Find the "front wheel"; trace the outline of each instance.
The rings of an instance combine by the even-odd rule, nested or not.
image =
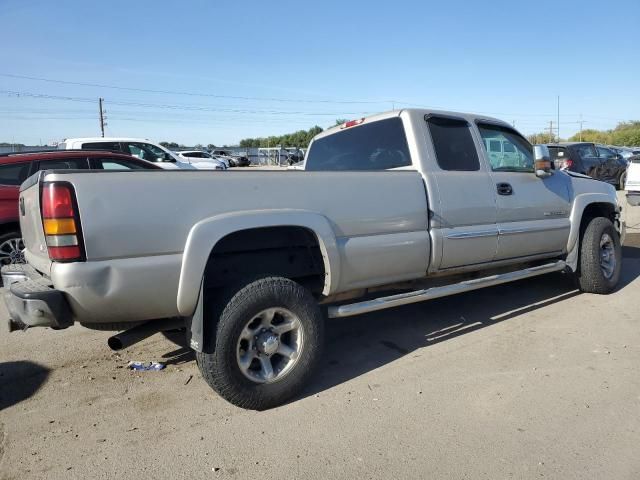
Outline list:
[[[230,300],[212,312],[221,312],[219,318],[211,318],[207,321],[217,322],[214,347],[211,353],[197,353],[197,362],[200,370],[207,383],[221,396],[231,403],[243,408],[262,410],[278,406],[301,392],[307,382],[317,368],[322,354],[324,337],[324,319],[314,298],[305,288],[291,280],[279,277],[267,277],[247,284],[226,295]]]
[[[602,217],[597,217],[590,220],[583,234],[580,247],[580,271],[578,277],[579,288],[584,292],[602,294],[610,293],[617,285],[620,275],[622,258],[620,240],[618,233],[609,219]]]

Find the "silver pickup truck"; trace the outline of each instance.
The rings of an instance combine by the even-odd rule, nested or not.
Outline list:
[[[155,332],[178,325],[184,327],[204,379],[225,399],[244,408],[261,409],[275,406],[298,394],[318,365],[322,350],[324,319],[344,317],[430,299],[561,270],[576,280],[582,291],[604,294],[615,289],[621,269],[621,239],[625,233],[614,187],[585,176],[551,169],[546,147],[533,146],[507,123],[480,115],[408,109],[352,121],[323,132],[312,141],[302,171],[250,171],[218,173],[183,171],[139,171],[129,172],[41,171],[21,186],[20,213],[28,264],[3,267],[2,274],[12,329],[43,325],[61,329],[78,322],[89,328],[126,330],[110,338],[111,348],[121,348]],[[498,141],[501,149],[488,147]]]

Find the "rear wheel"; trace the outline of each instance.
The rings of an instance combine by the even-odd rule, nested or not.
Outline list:
[[[231,403],[243,408],[261,410],[277,406],[300,393],[318,366],[323,348],[324,320],[315,300],[307,290],[292,280],[279,277],[268,277],[251,282],[228,293],[226,298],[230,299],[214,311],[214,318],[208,319],[217,325],[212,353],[197,353],[198,366],[207,383],[221,396]],[[216,319],[216,311],[220,312]]]
[[[620,276],[621,266],[621,247],[618,233],[609,219],[602,217],[597,217],[590,220],[583,234],[580,247],[580,270],[578,278],[580,289],[585,292],[601,294],[606,294],[611,292],[617,284]]]
[[[21,263],[25,263],[24,252],[23,254],[24,244],[20,232],[14,231],[0,235],[0,265],[5,265]]]

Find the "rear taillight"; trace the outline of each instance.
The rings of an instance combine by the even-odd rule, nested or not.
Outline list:
[[[566,159],[565,162],[565,168],[571,168],[573,165],[573,161],[570,159]]]
[[[71,185],[64,183],[48,183],[43,186],[41,206],[44,231],[49,254],[51,260],[68,262],[73,261],[80,261],[84,259],[84,254],[82,250],[80,225],[77,207]]]

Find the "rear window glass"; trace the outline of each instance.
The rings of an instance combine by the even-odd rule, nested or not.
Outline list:
[[[11,185],[18,186],[27,178],[30,168],[30,163],[18,163],[14,164],[10,164],[0,165],[0,184],[5,185]]]
[[[565,147],[554,147],[550,146],[548,147],[549,151],[551,160],[563,159],[568,158],[568,155]]]
[[[385,170],[412,165],[403,125],[401,119],[396,117],[350,128],[314,141],[309,152],[304,170],[315,171],[358,170]]]
[[[86,143],[82,144],[82,149],[91,150],[98,150],[117,151],[121,151],[119,142],[95,142],[93,143]]]
[[[480,168],[478,154],[472,138],[468,122],[464,120],[454,119],[442,117],[429,117],[427,120],[436,155],[437,162],[441,169],[452,171],[478,171]]]
[[[71,169],[87,169],[87,162],[86,158],[71,158],[69,159],[63,159],[40,161],[39,166],[39,170],[48,170]]]

